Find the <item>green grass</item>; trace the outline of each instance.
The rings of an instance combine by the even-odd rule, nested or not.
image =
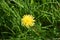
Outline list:
[[[1,39],[5,40],[3,39],[11,40],[50,40],[48,39],[53,40],[57,40],[55,39],[59,40],[60,36],[60,0],[0,0],[0,39]],[[36,21],[34,27],[29,29],[28,29],[21,25],[21,20],[23,15],[25,15],[26,14],[30,14],[34,16]]]

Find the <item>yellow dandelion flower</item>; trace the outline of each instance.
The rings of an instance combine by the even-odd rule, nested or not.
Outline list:
[[[35,22],[34,24],[35,21],[33,16],[31,15],[24,15],[22,19],[21,18],[21,23],[22,25],[27,27],[28,28],[34,26]]]

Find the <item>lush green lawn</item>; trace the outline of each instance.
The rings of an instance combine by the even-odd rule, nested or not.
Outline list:
[[[8,39],[13,40],[57,40],[55,39],[60,40],[59,37],[60,39],[60,0],[0,0],[0,39],[4,39],[2,40],[6,39],[10,40]],[[35,25],[29,28],[25,27],[26,26],[21,25],[21,19],[22,19],[24,15],[27,15],[25,14],[32,15],[33,16],[35,21]]]

